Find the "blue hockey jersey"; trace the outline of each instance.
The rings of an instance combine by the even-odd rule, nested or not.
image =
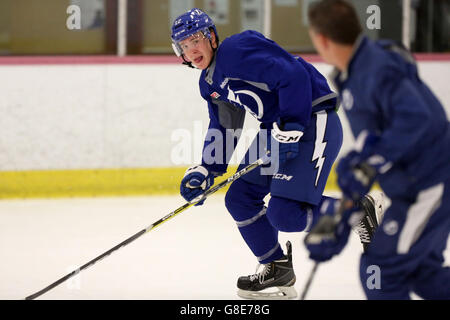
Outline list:
[[[386,173],[379,177],[379,183],[388,196],[416,191],[433,185],[450,177],[450,127],[444,108],[427,86],[420,79],[415,61],[409,52],[398,45],[387,40],[374,42],[362,36],[358,41],[347,70],[343,72],[335,71],[334,80],[342,98],[342,103],[353,133],[356,138],[363,130],[382,136],[373,154],[379,154],[392,163],[393,167]]]
[[[266,38],[261,34],[255,31],[245,31],[225,39],[218,48],[213,61],[209,68],[201,73],[199,84],[202,97],[208,102],[210,122],[209,129],[219,129],[226,137],[226,129],[239,129],[243,126],[245,110],[262,123],[264,128],[271,128],[272,123],[279,120],[283,123],[294,122],[305,128],[309,125],[312,113],[323,110],[337,107],[337,94],[331,91],[325,78],[310,64],[299,57],[291,55],[273,41]],[[225,172],[231,153],[223,150],[223,160],[212,163],[205,162],[205,150],[213,140],[207,135],[204,147],[203,165],[207,167],[212,171],[219,174]]]

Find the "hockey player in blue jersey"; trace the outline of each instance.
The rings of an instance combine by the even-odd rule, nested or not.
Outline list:
[[[261,129],[241,163],[241,167],[267,154],[270,160],[265,167],[255,170],[237,180],[230,186],[225,199],[225,204],[245,241],[263,268],[261,272],[238,278],[239,295],[246,298],[292,298],[297,295],[293,286],[296,279],[292,265],[291,244],[287,243],[287,254],[284,253],[278,241],[278,232],[308,231],[317,220],[321,203],[328,198],[322,195],[328,176],[342,144],[342,127],[337,113],[337,94],[331,91],[324,77],[311,65],[299,57],[291,55],[275,43],[256,31],[247,31],[231,36],[220,43],[215,25],[209,16],[199,9],[193,9],[174,20],[172,28],[173,49],[186,65],[202,70],[199,82],[201,96],[207,101],[210,121],[202,156],[202,163],[188,169],[181,183],[181,194],[188,202],[198,197],[214,183],[214,178],[225,173],[229,160],[239,138],[239,133],[243,126],[245,113],[249,113],[261,123]],[[263,198],[270,193],[271,197],[266,208]],[[260,292],[270,287],[280,290],[268,293]]]
[[[333,235],[314,230],[306,237],[305,242],[312,258],[318,261],[324,261],[339,253],[345,245],[356,211],[348,205],[357,200],[367,193],[376,179],[391,201],[390,205],[367,250],[362,256],[360,262],[360,277],[363,288],[368,299],[409,299],[411,291],[426,299],[450,299],[450,267],[443,267],[444,259],[443,253],[450,232],[450,125],[442,105],[419,76],[416,64],[411,54],[401,46],[386,40],[374,42],[361,34],[362,30],[354,8],[344,0],[324,0],[309,8],[310,33],[314,44],[324,60],[337,68],[333,77],[343,101],[343,105],[353,133],[357,140],[357,146],[339,161],[337,168],[338,184],[350,202],[345,203],[341,221],[335,225]],[[330,200],[331,213],[336,212],[336,200]],[[373,282],[373,267],[378,267],[377,282]]]

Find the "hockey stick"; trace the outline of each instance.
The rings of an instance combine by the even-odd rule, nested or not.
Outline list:
[[[219,190],[236,180],[240,177],[260,166],[265,163],[266,159],[265,158],[261,158],[232,175],[232,176],[209,189],[201,196],[187,203],[145,228],[135,234],[87,263],[39,291],[25,298],[25,300],[32,300],[38,297],[59,285],[75,275],[91,266],[100,260],[111,254],[111,253],[132,242],[146,233],[154,229],[158,226],[194,205],[204,200],[209,196]]]
[[[298,300],[305,300],[307,294],[309,290],[309,288],[317,270],[319,263],[320,262],[314,262],[314,265],[311,271],[302,293],[300,299]]]

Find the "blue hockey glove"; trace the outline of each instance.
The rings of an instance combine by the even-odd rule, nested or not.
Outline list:
[[[276,153],[277,151],[275,146],[278,145],[278,155],[279,163],[282,164],[286,163],[286,161],[291,160],[297,157],[299,153],[299,142],[303,134],[304,129],[300,124],[294,123],[286,123],[282,126],[283,130],[280,129],[279,122],[274,122],[273,127],[271,131],[271,139],[268,139],[268,150],[270,147],[271,153],[271,157],[276,159]]]
[[[346,246],[352,226],[356,224],[360,221],[364,214],[360,209],[353,207],[351,201],[349,208],[345,209],[340,220],[337,220],[337,216],[335,215],[340,205],[340,201],[336,199],[329,199],[323,203],[320,209],[322,216],[317,223],[305,238],[304,242],[306,247],[310,254],[309,258],[318,262],[323,262],[331,259],[334,255],[338,255],[343,249]]]
[[[355,151],[352,151],[340,160],[337,166],[336,171],[338,178],[338,184],[344,195],[355,201],[360,199],[369,192],[375,180],[376,174],[375,169],[365,163],[362,162],[360,154]]]
[[[344,194],[355,202],[360,199],[369,192],[377,176],[386,172],[392,167],[392,163],[388,162],[385,158],[375,153],[375,148],[380,138],[377,136],[368,134],[364,131],[357,140],[363,140],[358,143],[362,145],[359,151],[352,151],[350,152],[340,160],[336,169],[338,179],[338,184]]]
[[[210,174],[208,170],[204,166],[199,165],[188,168],[181,182],[180,188],[180,192],[183,198],[189,202],[196,198],[200,196],[211,187],[214,183],[214,175]],[[201,206],[204,202],[204,200],[196,204],[196,206]]]

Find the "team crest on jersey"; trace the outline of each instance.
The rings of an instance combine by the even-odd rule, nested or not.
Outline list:
[[[253,116],[258,119],[258,120],[262,118],[264,114],[264,107],[263,103],[261,99],[255,92],[248,90],[241,90],[235,91],[231,90],[229,86],[228,87],[228,94],[227,99],[231,102],[233,102],[241,106],[246,110]],[[256,103],[257,113],[253,111],[252,110],[252,109],[246,105],[241,102],[239,95],[247,96],[251,98],[254,102],[255,105]]]
[[[347,110],[347,111],[352,109],[354,102],[354,98],[350,91],[351,90],[345,89],[342,93],[342,103],[345,110]]]
[[[210,96],[214,99],[218,99],[220,96],[221,95],[216,92],[213,92]]]

